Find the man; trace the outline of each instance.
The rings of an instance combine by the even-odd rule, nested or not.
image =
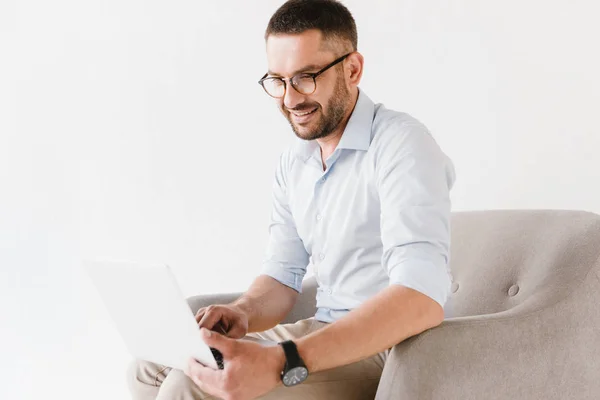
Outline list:
[[[185,373],[140,361],[135,364],[131,384],[135,398],[182,399],[373,399],[389,349],[404,339],[441,324],[452,278],[448,269],[450,207],[449,192],[454,182],[454,167],[422,124],[409,116],[373,103],[358,87],[363,71],[363,56],[357,52],[356,25],[349,11],[335,0],[291,0],[282,5],[270,19],[265,36],[269,71],[259,82],[274,99],[299,140],[281,156],[273,186],[273,209],[268,248],[262,271],[245,294],[231,304],[212,306],[198,310],[197,317],[204,341],[224,354],[225,369],[216,371],[191,360]],[[316,317],[290,324],[278,325],[295,304],[308,263],[313,265],[318,285]],[[247,335],[284,343],[269,348],[249,341],[235,340]]]

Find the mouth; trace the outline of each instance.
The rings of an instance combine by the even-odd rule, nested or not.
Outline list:
[[[300,124],[304,124],[308,122],[308,121],[312,119],[318,109],[318,107],[314,107],[316,108],[306,111],[293,111],[289,110],[290,116],[295,123]]]

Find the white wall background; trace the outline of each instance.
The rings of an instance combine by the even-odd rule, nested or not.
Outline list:
[[[0,5],[0,362],[0,399],[62,398],[126,398],[123,368],[130,357],[80,264],[81,259],[99,257],[170,263],[186,294],[243,290],[257,273],[267,236],[271,180],[278,154],[294,135],[256,82],[266,68],[262,37],[268,18],[282,1],[163,1],[131,0],[81,1],[1,0]],[[458,179],[453,195],[455,210],[506,208],[570,208],[600,212],[600,135],[597,114],[600,103],[598,2],[591,0],[553,1],[533,0],[479,1],[405,0],[345,1],[355,15],[359,30],[359,47],[367,61],[362,88],[376,101],[413,114],[427,124],[456,165]]]

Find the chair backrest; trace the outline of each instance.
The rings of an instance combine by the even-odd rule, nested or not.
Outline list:
[[[447,318],[502,312],[517,307],[539,307],[560,300],[574,289],[600,261],[600,215],[582,211],[530,210],[461,211],[453,214],[450,263],[453,279],[451,294],[445,309]]]

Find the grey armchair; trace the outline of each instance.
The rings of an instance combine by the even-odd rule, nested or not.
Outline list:
[[[452,219],[452,241],[450,262],[453,275],[452,293],[445,310],[446,318],[441,325],[405,340],[393,348],[386,363],[376,396],[377,400],[394,399],[600,399],[600,215],[580,211],[522,210],[499,210],[454,213]],[[289,322],[312,316],[315,311],[316,282],[312,279],[306,279],[300,299],[284,322]],[[226,303],[237,298],[239,293],[189,298],[192,310],[210,304]]]

